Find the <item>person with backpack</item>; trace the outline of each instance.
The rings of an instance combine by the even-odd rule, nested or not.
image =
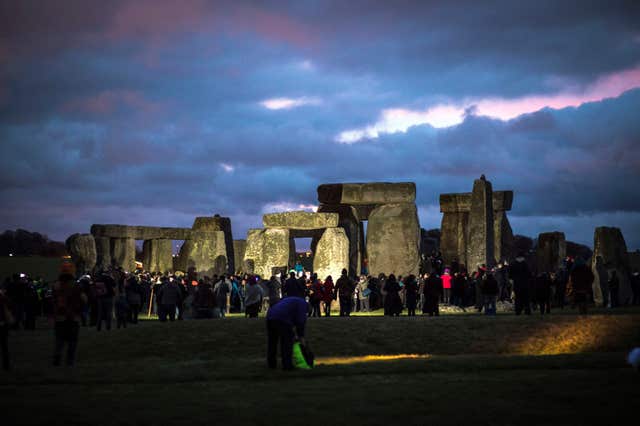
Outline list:
[[[97,331],[101,331],[103,320],[105,323],[106,329],[110,331],[113,312],[113,300],[115,293],[115,288],[116,284],[114,279],[110,275],[105,273],[99,276],[96,280],[94,285],[97,302]]]
[[[308,305],[304,298],[298,297],[287,297],[274,306],[270,307],[267,313],[267,364],[269,368],[273,369],[277,368],[277,362],[276,357],[278,344],[280,344],[283,370],[293,370],[293,346],[296,336],[303,345],[305,343],[304,339],[305,327],[307,316]]]
[[[370,312],[370,307],[369,300],[370,302],[371,289],[369,289],[369,281],[365,275],[361,275],[359,281],[357,285],[358,295],[360,306],[360,312]]]
[[[82,291],[80,285],[76,283],[74,278],[68,266],[64,265],[58,280],[54,285],[53,291],[54,303],[54,314],[55,324],[54,328],[55,336],[55,344],[53,360],[53,366],[59,366],[62,359],[62,352],[66,344],[67,348],[66,364],[72,367],[75,363],[79,334],[80,318],[83,307],[87,302],[87,297]]]

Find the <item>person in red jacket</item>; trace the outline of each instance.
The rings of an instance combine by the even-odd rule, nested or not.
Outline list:
[[[334,284],[331,276],[329,274],[326,278],[323,284],[323,296],[322,300],[324,303],[324,308],[325,316],[330,316],[331,306],[332,301],[335,299],[334,288]]]
[[[449,305],[451,298],[452,278],[450,274],[450,269],[446,268],[443,275],[441,277],[442,282],[443,286],[443,303]]]

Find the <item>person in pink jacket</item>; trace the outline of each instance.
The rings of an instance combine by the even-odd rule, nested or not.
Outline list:
[[[442,280],[444,293],[443,294],[443,303],[448,305],[449,303],[450,305],[451,291],[452,286],[451,282],[452,278],[450,274],[450,269],[446,268],[443,275],[441,277]]]

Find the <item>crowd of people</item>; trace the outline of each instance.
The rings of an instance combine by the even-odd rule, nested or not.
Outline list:
[[[307,271],[298,263],[288,272],[284,271],[268,278],[250,274],[239,275],[227,274],[200,277],[192,270],[185,274],[128,272],[116,267],[75,278],[70,264],[65,264],[58,280],[54,284],[22,274],[7,278],[0,289],[0,342],[2,346],[4,369],[10,368],[7,341],[9,328],[35,329],[37,316],[49,318],[55,323],[56,343],[53,364],[60,365],[63,348],[67,347],[67,365],[74,365],[79,327],[95,327],[97,331],[111,330],[114,318],[117,329],[137,324],[141,314],[147,316],[156,315],[161,322],[189,319],[223,318],[229,313],[243,313],[246,317],[254,318],[280,302],[283,298],[294,297],[306,300],[308,317],[330,316],[335,309],[340,316],[349,316],[353,312],[368,312],[381,309],[386,316],[399,316],[405,309],[408,316],[415,316],[417,311],[429,316],[439,316],[441,306],[454,306],[463,311],[472,309],[495,316],[498,302],[513,303],[516,315],[530,314],[537,309],[542,315],[550,313],[552,306],[563,309],[569,302],[585,314],[592,297],[593,272],[583,259],[566,258],[557,272],[533,274],[521,253],[512,263],[502,262],[491,268],[482,265],[470,273],[455,260],[446,266],[438,252],[428,258],[422,274],[405,276],[387,275],[350,277],[345,268],[336,280],[331,276],[321,278]],[[619,279],[614,272],[607,274],[606,299],[612,308],[618,305]],[[633,304],[640,304],[640,275],[635,270],[632,276]],[[596,273],[600,273],[600,264],[596,262]]]

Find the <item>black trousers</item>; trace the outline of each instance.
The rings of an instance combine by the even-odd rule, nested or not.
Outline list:
[[[56,321],[55,326],[55,343],[54,358],[53,362],[55,366],[60,365],[62,354],[65,344],[67,345],[67,354],[66,363],[70,366],[74,365],[78,341],[79,329],[79,325],[78,321],[66,320],[64,321]]]
[[[2,362],[4,370],[9,370],[10,366],[9,352],[8,347],[8,339],[9,325],[5,324],[0,326],[0,344],[2,355]]]
[[[311,312],[309,316],[320,317],[321,315],[320,305],[320,301],[318,300],[311,300],[310,304],[311,308]]]
[[[340,297],[340,302],[339,300],[340,306],[340,316],[350,316],[351,310],[351,297]]]
[[[137,324],[140,310],[140,304],[130,304],[130,311],[129,316],[130,314],[129,322],[134,323],[132,324]]]
[[[529,315],[531,314],[530,299],[529,292],[527,290],[515,292],[515,311],[516,315],[520,315],[524,309],[525,314]]]
[[[267,320],[267,332],[268,336],[267,349],[267,362],[269,368],[277,368],[277,362],[276,360],[278,343],[280,343],[282,362],[282,368],[285,370],[289,370],[293,369],[292,354],[293,350],[294,336],[293,330],[291,326],[280,321],[272,320]]]
[[[106,297],[98,299],[98,315],[97,330],[100,331],[102,326],[102,323],[104,320],[107,331],[111,329],[111,325],[113,312],[113,299],[110,297]]]

